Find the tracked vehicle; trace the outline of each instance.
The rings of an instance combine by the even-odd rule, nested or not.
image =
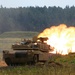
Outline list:
[[[50,51],[53,49],[50,49],[50,45],[48,45],[44,42],[48,40],[48,38],[44,37],[46,38],[39,37],[41,38],[33,38],[33,40],[25,40],[25,38],[23,42],[22,40],[21,42],[17,44],[18,43],[13,44],[12,47],[13,51],[8,51],[4,50],[3,53],[3,59],[7,64],[8,65],[14,65],[17,64],[15,65],[22,64],[20,65],[27,64],[35,64],[39,62],[46,62],[49,58],[50,55],[49,52]]]

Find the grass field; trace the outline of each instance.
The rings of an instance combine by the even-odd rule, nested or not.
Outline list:
[[[70,54],[65,56],[59,56],[52,59],[50,59],[50,61],[53,60],[55,62],[48,65],[48,64],[41,66],[43,65],[39,66],[41,65],[33,66],[27,66],[29,65],[14,67],[15,68],[10,68],[0,69],[0,75],[75,75],[75,53],[72,53],[74,54]],[[11,45],[16,42],[20,42],[23,38],[31,39],[32,37],[38,34],[39,33],[35,33],[31,32],[33,33],[29,32],[6,32],[8,33],[4,33],[0,35],[0,61],[2,57],[2,51],[5,50],[11,50]],[[59,63],[63,66],[61,66],[54,64],[57,63]],[[13,36],[14,37],[11,36],[12,34]]]
[[[38,32],[26,31],[14,31],[10,32],[5,32],[0,35],[0,38],[33,38],[31,37],[35,36],[39,34]]]
[[[74,68],[75,70],[75,67],[72,68],[68,67],[61,68],[59,67],[54,67],[50,66],[52,67],[47,66],[49,67],[45,66],[41,67],[35,66],[29,67],[31,66],[22,66],[24,67],[19,67],[7,69],[4,69],[0,70],[0,75],[75,75]]]

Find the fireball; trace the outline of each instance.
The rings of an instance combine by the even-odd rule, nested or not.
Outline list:
[[[54,46],[54,50],[53,53],[58,53],[63,55],[67,54],[71,52],[75,52],[75,27],[67,27],[67,25],[63,24],[61,24],[57,26],[53,26],[49,28],[46,28],[43,32],[38,35],[38,37],[48,37],[48,40],[46,41],[48,45],[52,46],[53,48]]]

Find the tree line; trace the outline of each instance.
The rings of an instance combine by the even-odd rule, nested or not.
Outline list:
[[[0,33],[2,33],[8,31],[37,31],[39,32],[48,27],[51,27],[53,25],[58,25],[62,23],[67,24],[69,26],[75,26],[75,7],[73,6],[71,7],[67,6],[64,8],[53,6],[55,7],[45,7],[47,6],[41,7],[38,6],[34,7],[29,6],[31,7],[24,7],[12,8],[8,8],[1,6],[0,9]]]

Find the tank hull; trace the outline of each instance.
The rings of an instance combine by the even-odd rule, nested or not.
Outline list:
[[[39,51],[35,51],[29,52],[28,50],[26,51],[22,50],[24,51],[11,51],[13,52],[4,51],[3,54],[4,61],[5,61],[7,65],[21,65],[28,64],[32,65],[37,63],[40,62],[45,62],[49,59],[50,53],[45,53],[47,52],[44,53]]]

